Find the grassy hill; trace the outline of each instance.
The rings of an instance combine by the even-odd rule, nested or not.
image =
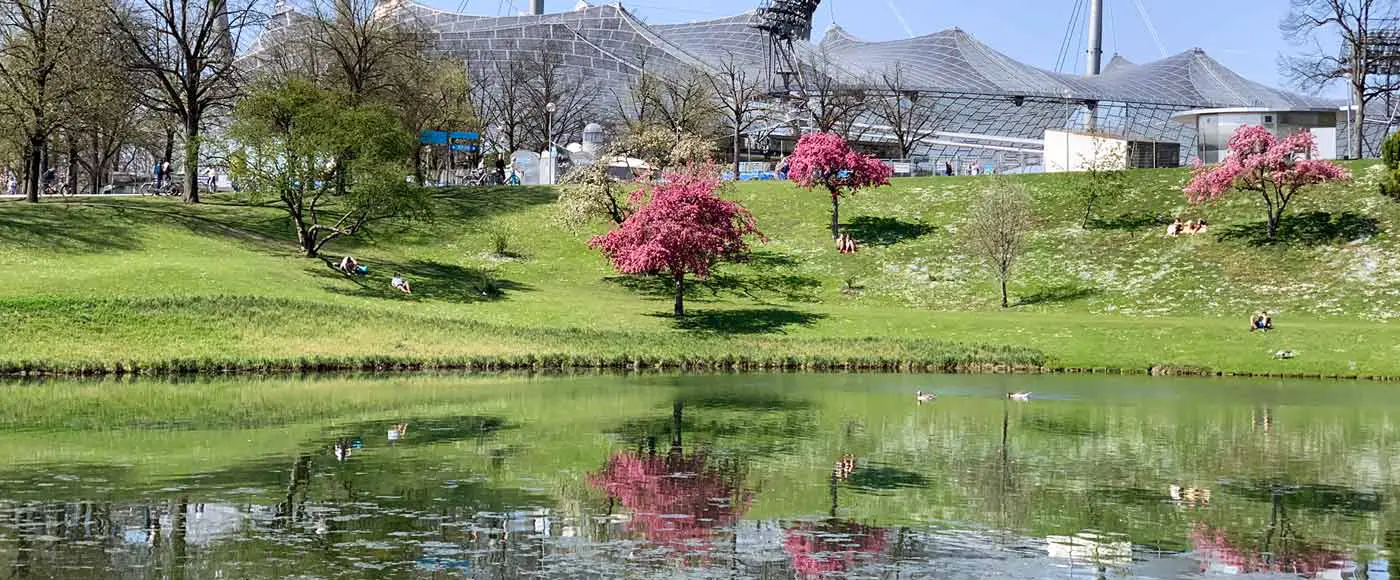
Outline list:
[[[957,230],[985,178],[919,178],[859,195],[843,204],[842,220],[863,246],[856,255],[839,255],[825,233],[828,205],[821,193],[798,190],[786,183],[745,183],[729,193],[750,207],[768,238],[750,264],[729,266],[690,295],[690,318],[673,322],[665,285],[615,276],[585,241],[593,232],[568,232],[555,225],[552,190],[526,187],[438,191],[433,221],[388,228],[331,246],[327,255],[353,254],[372,269],[367,280],[347,280],[323,261],[297,257],[285,217],[272,207],[248,207],[227,196],[193,207],[162,199],[52,200],[37,206],[0,201],[0,326],[0,365],[63,368],[183,359],[210,366],[312,357],[461,358],[584,364],[748,359],[773,363],[951,364],[976,361],[1075,367],[1147,368],[1158,364],[1241,372],[1400,376],[1400,330],[1388,321],[1400,315],[1400,206],[1375,193],[1374,172],[1358,164],[1356,183],[1310,191],[1293,206],[1280,244],[1262,244],[1262,202],[1240,195],[1213,206],[1189,207],[1181,193],[1185,170],[1133,171],[1123,197],[1102,209],[1089,229],[1079,227],[1081,208],[1061,175],[1023,176],[1035,196],[1038,219],[1030,250],[1011,286],[1014,308],[999,310],[992,280],[959,245]],[[1198,237],[1166,238],[1163,225],[1174,215],[1209,218],[1212,231]],[[1248,314],[1262,307],[1276,312],[1277,331],[1266,335],[1245,332]],[[414,297],[401,296],[387,285],[393,271],[403,271],[416,287]],[[1298,353],[1291,361],[1272,358],[1282,348]],[[500,237],[508,243],[503,256],[494,251]]]

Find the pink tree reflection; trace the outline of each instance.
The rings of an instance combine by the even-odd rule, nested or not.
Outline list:
[[[1203,573],[1210,562],[1236,569],[1236,573],[1284,573],[1310,577],[1337,566],[1333,563],[1345,559],[1344,555],[1294,540],[1279,542],[1279,546],[1258,548],[1233,541],[1221,530],[1202,524],[1192,526],[1191,539],[1195,550],[1202,563]]]
[[[629,531],[640,533],[647,541],[689,553],[708,552],[718,532],[737,523],[750,504],[751,495],[741,490],[736,470],[711,463],[708,455],[702,452],[686,455],[675,447],[665,455],[615,453],[601,471],[589,476],[590,484],[617,499],[633,514],[628,526]]]
[[[842,573],[878,555],[886,546],[885,530],[865,526],[854,522],[838,520],[829,520],[822,522],[798,524],[785,530],[784,548],[791,558],[799,578],[807,579]]]

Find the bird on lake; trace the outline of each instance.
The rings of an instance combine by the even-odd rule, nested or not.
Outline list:
[[[1028,401],[1030,397],[1031,393],[1029,392],[1015,392],[1007,394],[1007,398],[1011,400],[1020,401]]]
[[[936,395],[929,393],[925,393],[921,390],[916,390],[916,401],[920,404],[924,402],[931,402],[936,399]]]

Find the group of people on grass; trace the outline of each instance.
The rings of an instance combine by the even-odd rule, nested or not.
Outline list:
[[[1206,232],[1208,225],[1207,221],[1203,218],[1199,220],[1191,220],[1183,222],[1182,218],[1178,217],[1167,227],[1167,235],[1170,237],[1175,237],[1179,235],[1194,235]]]
[[[355,277],[366,276],[368,273],[368,268],[360,264],[350,255],[345,255],[337,265],[336,268],[346,275]],[[406,294],[412,295],[412,290],[410,282],[399,273],[395,272],[392,277],[390,283],[392,287]]]

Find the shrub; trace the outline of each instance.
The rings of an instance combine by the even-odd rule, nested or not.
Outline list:
[[[1392,170],[1400,169],[1400,133],[1393,133],[1382,143],[1381,153],[1382,159],[1386,166]]]

